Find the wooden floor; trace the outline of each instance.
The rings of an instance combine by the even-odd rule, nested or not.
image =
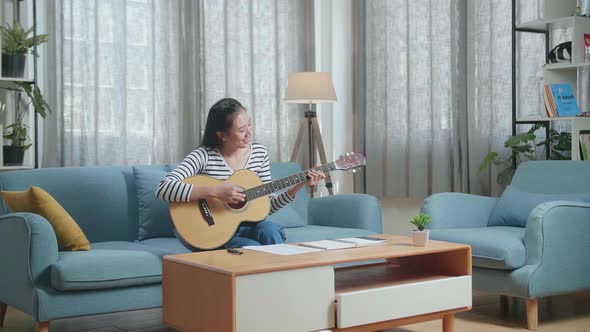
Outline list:
[[[475,292],[472,311],[458,314],[455,320],[455,331],[497,332],[510,331],[526,331],[525,324],[525,308],[523,300],[510,300],[508,312],[501,313],[499,303],[499,297]],[[84,317],[54,321],[50,327],[50,332],[118,332],[122,331],[147,332],[167,332],[175,330],[165,326],[161,319],[161,309],[156,309]],[[539,306],[540,316],[540,331],[571,332],[590,332],[590,292],[540,300]],[[4,326],[0,332],[29,332],[34,331],[34,323],[30,317],[9,307]],[[387,332],[406,332],[413,331],[420,332],[441,331],[441,320],[402,327]]]

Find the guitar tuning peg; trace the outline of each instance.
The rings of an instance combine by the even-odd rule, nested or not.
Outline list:
[[[346,156],[350,156],[351,154],[350,153],[346,153]]]
[[[358,171],[356,169],[352,169],[352,173],[356,173]]]

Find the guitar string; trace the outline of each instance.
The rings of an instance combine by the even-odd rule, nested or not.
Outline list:
[[[305,174],[308,170],[306,171],[293,175],[270,182],[262,185],[245,190],[244,192],[246,195],[246,200],[250,200],[258,198],[269,194],[288,187],[308,180]],[[311,170],[320,170],[326,173],[337,169],[334,162],[331,162],[312,169]]]

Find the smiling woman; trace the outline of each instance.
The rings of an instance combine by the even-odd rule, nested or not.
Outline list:
[[[244,202],[246,197],[242,188],[229,182],[224,182],[212,185],[197,185],[183,182],[183,180],[196,175],[206,175],[219,180],[226,180],[239,169],[246,169],[252,171],[265,183],[271,182],[269,151],[263,145],[251,142],[253,128],[250,117],[241,103],[232,98],[223,98],[215,103],[209,111],[201,146],[192,152],[170,173],[159,184],[156,193],[157,197],[170,202],[185,202],[201,200],[211,197],[217,198],[231,205],[236,205]],[[264,221],[253,223],[243,223],[232,238],[224,246],[229,248],[250,245],[283,243],[286,237],[278,225],[269,221]],[[293,201],[297,192],[306,185],[314,185],[326,176],[320,171],[308,171],[308,181],[296,184],[285,191],[275,195],[270,194],[271,208],[271,214]]]

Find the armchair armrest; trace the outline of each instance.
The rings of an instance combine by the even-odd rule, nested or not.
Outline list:
[[[0,250],[3,254],[0,259],[2,270],[0,274],[0,301],[11,305],[29,314],[33,314],[36,307],[35,289],[39,284],[49,285],[49,267],[58,260],[58,251],[57,240],[52,227],[46,219],[36,214],[30,213],[12,213],[0,216]]]
[[[364,229],[378,233],[382,233],[381,205],[379,201],[376,197],[365,194],[344,194],[342,195],[330,196],[312,199],[309,201],[308,214],[308,220],[309,224],[315,225]]]
[[[550,295],[590,288],[590,261],[586,258],[590,257],[590,203],[566,201],[553,201],[540,204],[534,209],[529,216],[525,230],[524,244],[526,249],[526,258],[525,265],[533,266],[531,273],[531,281],[529,285],[529,292],[531,297]]]
[[[425,201],[422,207],[422,212],[432,216],[432,220],[426,227],[432,229],[467,228],[471,228],[486,227],[491,213],[498,199],[494,197],[490,197],[468,194],[447,192],[449,193],[440,193],[429,196]]]

